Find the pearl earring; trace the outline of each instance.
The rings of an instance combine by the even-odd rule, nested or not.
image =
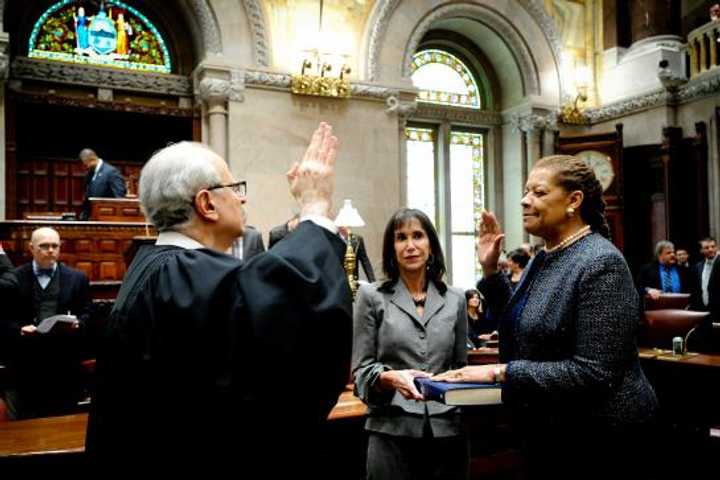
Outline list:
[[[568,217],[572,217],[575,215],[575,211],[574,207],[567,207],[566,212],[566,213]]]

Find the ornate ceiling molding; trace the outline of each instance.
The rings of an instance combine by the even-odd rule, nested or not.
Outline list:
[[[584,112],[585,116],[589,119],[590,124],[593,124],[625,116],[644,110],[660,106],[664,106],[672,104],[674,96],[663,89],[659,89],[649,93],[633,97],[597,108],[589,109]]]
[[[374,10],[375,14],[369,19],[373,29],[370,32],[367,51],[369,59],[366,74],[366,78],[371,81],[376,81],[378,73],[379,53],[392,15],[400,0],[380,0]]]
[[[463,108],[456,108],[420,102],[418,102],[417,110],[414,115],[415,118],[438,120],[471,124],[476,125],[502,125],[503,122],[502,117],[498,112],[491,111],[475,110]]]
[[[244,0],[245,8],[249,23],[254,45],[255,61],[257,65],[268,67],[270,63],[269,58],[269,43],[267,37],[267,29],[265,23],[265,19],[262,8],[259,1],[255,0]]]
[[[676,96],[679,103],[686,103],[711,95],[717,95],[720,91],[720,70],[713,75],[702,78],[698,78],[691,80],[678,89]]]
[[[520,132],[530,133],[537,130],[550,130],[554,131],[558,130],[557,121],[557,112],[548,111],[542,113],[514,114],[509,117],[509,122],[514,133],[515,132],[522,131]]]
[[[12,78],[88,86],[132,91],[158,93],[167,95],[188,96],[192,95],[191,81],[188,77],[177,75],[142,73],[99,67],[41,60],[22,57],[16,57],[12,62],[10,74]]]
[[[442,6],[428,14],[415,28],[406,47],[402,68],[403,77],[410,77],[412,59],[422,39],[435,22],[448,18],[459,17],[471,18],[484,24],[497,33],[508,46],[518,64],[523,82],[524,95],[540,95],[540,90],[538,73],[535,67],[532,54],[520,34],[510,21],[500,13],[487,6],[467,3],[455,3]],[[370,52],[370,59],[377,55],[374,52]]]
[[[286,91],[290,91],[292,79],[291,75],[283,73],[275,73],[256,70],[247,70],[242,74],[237,72],[238,78],[241,74],[244,81],[244,86],[266,88]],[[351,83],[351,94],[352,98],[356,98],[384,100],[392,96],[397,96],[399,92],[398,88],[393,88],[370,84],[362,83]]]
[[[290,75],[282,73],[274,73],[252,70],[246,70],[244,76],[244,82],[246,86],[263,87],[286,90],[290,91],[291,82],[292,80]]]
[[[188,0],[201,29],[202,38],[205,50],[205,53],[222,53],[222,48],[220,30],[217,21],[209,4],[209,0]]]

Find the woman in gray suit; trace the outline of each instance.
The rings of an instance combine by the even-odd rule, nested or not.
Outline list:
[[[353,371],[356,394],[370,407],[365,427],[369,432],[367,471],[368,479],[416,479],[427,478],[466,479],[468,469],[468,449],[466,439],[461,433],[458,410],[433,401],[425,402],[413,383],[413,378],[464,366],[467,359],[466,343],[467,335],[466,303],[463,292],[444,283],[445,266],[443,253],[435,229],[427,216],[417,209],[401,209],[392,216],[385,230],[383,242],[383,269],[387,280],[360,287],[355,308],[354,325]]]
[[[524,230],[545,240],[545,249],[537,254],[525,270],[517,289],[513,293],[507,277],[496,270],[503,235],[493,214],[484,211],[478,242],[479,257],[485,277],[480,286],[492,312],[500,317],[500,365],[468,367],[437,376],[439,380],[456,381],[504,382],[503,401],[511,408],[524,444],[527,478],[586,479],[623,477],[634,478],[654,478],[650,457],[654,417],[657,407],[656,397],[639,364],[636,337],[639,324],[638,297],[627,265],[622,255],[607,238],[609,231],[605,220],[601,186],[589,166],[575,157],[558,155],[539,159],[528,178],[522,204]]]

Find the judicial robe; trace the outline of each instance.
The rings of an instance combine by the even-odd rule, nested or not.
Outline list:
[[[147,246],[140,250],[130,267],[109,319],[98,361],[98,379],[90,413],[86,450],[91,463],[112,469],[126,469],[136,466],[177,469],[193,465],[234,472],[260,467],[264,478],[273,478],[287,471],[312,471],[320,461],[316,447],[328,414],[348,381],[352,338],[351,298],[341,261],[345,246],[339,237],[311,222],[304,222],[281,244],[246,263],[207,249],[184,249],[173,246]]]

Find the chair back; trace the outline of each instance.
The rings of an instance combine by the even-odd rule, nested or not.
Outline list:
[[[708,318],[710,312],[701,312],[679,309],[664,309],[660,310],[650,310],[644,312],[645,326],[645,334],[640,342],[645,346],[667,349],[672,349],[672,338],[678,336],[684,338],[691,329],[699,325]]]
[[[644,300],[644,310],[674,309],[685,309],[689,306],[690,300],[690,294],[686,293],[662,293],[658,299],[652,299],[649,295],[645,295]]]

